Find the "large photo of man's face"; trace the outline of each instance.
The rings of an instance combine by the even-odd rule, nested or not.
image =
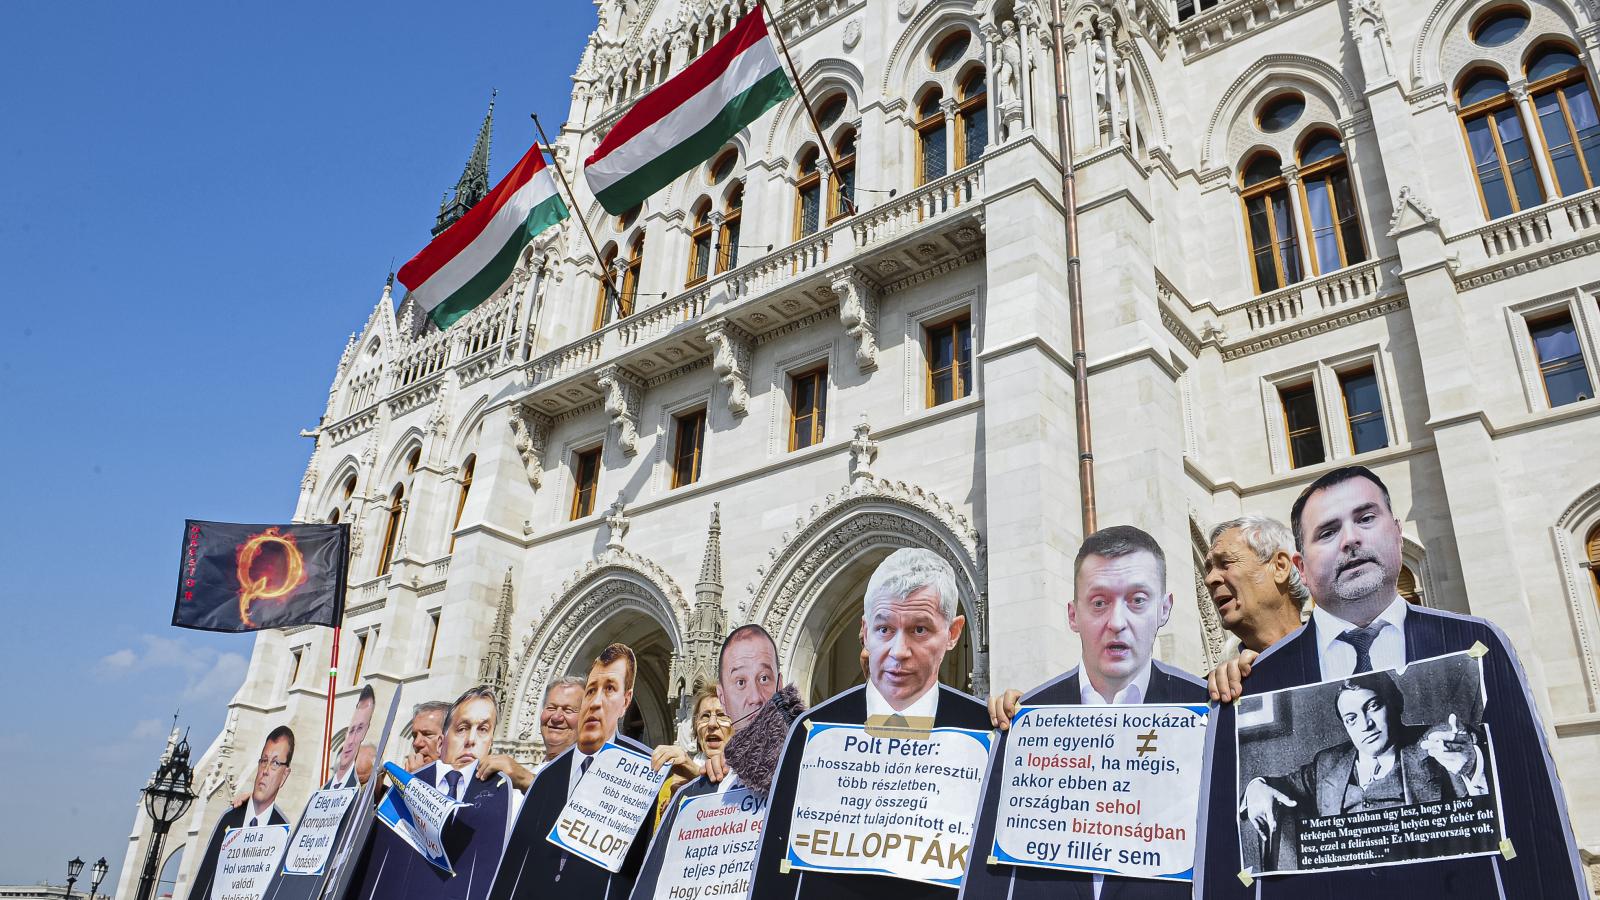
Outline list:
[[[1093,687],[1109,703],[1149,667],[1156,635],[1169,619],[1174,598],[1165,588],[1165,562],[1158,544],[1149,534],[1130,526],[1111,526],[1088,537],[1080,549],[1076,562],[1074,599],[1068,606],[1068,626],[1081,637],[1082,669]]]
[[[615,643],[606,647],[592,663],[586,681],[576,747],[582,753],[588,755],[598,752],[605,743],[616,735],[619,721],[632,703],[635,673],[635,657],[632,649],[623,644]]]
[[[781,688],[776,647],[772,638],[761,626],[752,624],[735,629],[726,640],[720,652],[716,692],[724,713],[733,723],[735,730],[757,712]]]
[[[491,752],[498,711],[497,703],[490,689],[481,687],[469,690],[456,701],[445,718],[441,763],[454,769],[462,769],[489,756]]]
[[[250,800],[256,810],[264,810],[274,804],[277,796],[290,774],[295,742],[293,732],[286,726],[279,726],[270,733],[264,744],[258,762]]]
[[[939,670],[946,654],[957,645],[966,620],[959,612],[955,573],[949,564],[932,551],[908,548],[896,551],[884,560],[869,580],[864,599],[862,638],[867,657],[868,682],[897,712],[905,710],[937,686]]]
[[[348,774],[354,765],[361,746],[365,741],[369,731],[375,707],[375,694],[370,685],[363,687],[356,704],[342,744],[335,768],[336,774],[342,779]]]

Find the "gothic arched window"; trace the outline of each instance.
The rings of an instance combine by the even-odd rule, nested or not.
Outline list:
[[[599,281],[593,329],[598,330],[610,322],[617,302],[616,289],[613,279],[613,269],[618,253],[616,245],[612,242],[603,250],[599,266]]]
[[[1320,131],[1304,141],[1299,149],[1299,172],[1310,233],[1309,237],[1315,269],[1320,275],[1367,259],[1358,210],[1346,156],[1337,135]]]
[[[403,503],[405,488],[404,483],[397,483],[393,489],[387,514],[382,549],[377,572],[380,576],[388,571],[393,560],[393,555],[400,529],[403,512]]]
[[[966,76],[960,87],[960,103],[957,114],[960,128],[957,168],[972,164],[982,157],[988,142],[987,91],[985,71],[979,66]]]
[[[1287,182],[1283,174],[1280,160],[1275,154],[1263,152],[1253,157],[1243,170],[1241,182],[1247,233],[1249,237],[1257,293],[1265,293],[1300,281],[1302,277],[1298,243]]]
[[[719,250],[716,270],[719,274],[735,267],[738,259],[738,248],[741,232],[744,187],[742,181],[737,181],[728,189],[724,209],[724,219],[718,236]]]
[[[618,319],[625,318],[633,314],[636,309],[636,303],[641,272],[645,241],[645,235],[641,232],[634,239],[630,246],[630,253],[623,279],[621,293],[618,299]]]
[[[836,166],[830,185],[830,221],[834,220],[849,214],[854,210],[856,173],[856,158],[857,136],[855,130],[846,128],[834,139],[834,155]]]
[[[1477,69],[1464,78],[1458,90],[1459,116],[1463,126],[1485,213],[1492,220],[1543,202],[1545,198],[1533,158],[1526,130],[1506,80],[1497,73]]]
[[[808,147],[799,157],[796,173],[796,216],[795,237],[797,239],[816,233],[820,224],[821,200],[821,174],[818,167],[819,151],[816,147]]]
[[[948,171],[946,132],[947,125],[942,107],[942,92],[937,88],[930,88],[923,96],[917,107],[917,119],[914,125],[917,146],[916,163],[917,185],[922,185],[944,176]]]
[[[475,454],[467,457],[462,466],[461,484],[456,511],[451,528],[450,552],[453,552],[455,541],[454,533],[459,527],[467,499],[472,487],[474,476],[476,459]]]
[[[694,208],[690,238],[690,253],[686,286],[692,286],[704,280],[708,276],[710,269],[714,231],[710,216],[712,206],[710,200],[703,198]]]
[[[1556,44],[1539,46],[1531,57],[1526,72],[1532,102],[1558,191],[1564,196],[1583,191],[1600,184],[1600,117],[1597,112],[1594,93],[1577,54],[1567,47]]]

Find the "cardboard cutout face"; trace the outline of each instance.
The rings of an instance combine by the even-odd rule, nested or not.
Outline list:
[[[275,802],[275,798],[290,774],[290,756],[292,752],[291,741],[287,738],[281,737],[265,744],[258,762],[252,793],[252,800],[258,808],[264,808]]]
[[[484,697],[476,697],[457,707],[448,725],[444,738],[444,753],[441,761],[453,768],[459,769],[490,755],[496,719],[496,707],[493,701]]]
[[[752,629],[739,632],[729,638],[722,650],[717,695],[723,710],[736,730],[760,709],[781,686],[776,651],[773,641],[765,632]]]
[[[966,622],[963,615],[947,621],[942,609],[937,588],[923,585],[901,599],[883,595],[871,602],[863,621],[863,644],[867,652],[869,681],[896,711],[904,710],[923,696],[937,684],[939,670],[946,653],[955,647]]]
[[[1155,637],[1170,615],[1174,598],[1164,590],[1161,564],[1150,552],[1138,551],[1117,557],[1085,556],[1077,574],[1074,602],[1068,605],[1069,625],[1081,637],[1083,669],[1097,691],[1116,693],[1137,677],[1150,660]]]
[[[627,685],[628,663],[625,658],[619,658],[606,665],[597,663],[591,667],[586,685],[577,742],[578,748],[584,754],[595,753],[616,734],[620,719],[632,702],[634,692]]]
[[[335,773],[342,775],[348,772],[354,763],[356,756],[368,733],[376,703],[364,703],[358,702],[345,735],[344,742],[341,748]]]
[[[1302,572],[1313,596],[1327,611],[1348,621],[1355,621],[1357,608],[1376,614],[1394,600],[1401,563],[1402,540],[1399,524],[1376,483],[1357,476],[1318,491],[1307,500],[1301,515],[1303,554]]]

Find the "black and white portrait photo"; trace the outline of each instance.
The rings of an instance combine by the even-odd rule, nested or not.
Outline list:
[[[1497,852],[1502,836],[1492,745],[1483,718],[1484,701],[1480,660],[1466,652],[1415,662],[1402,669],[1361,673],[1341,679],[1242,698],[1236,718],[1239,764],[1238,815],[1243,869],[1258,874],[1385,865]]]

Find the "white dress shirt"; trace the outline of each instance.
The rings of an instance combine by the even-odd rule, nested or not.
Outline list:
[[[1322,679],[1329,680],[1346,677],[1354,673],[1357,660],[1355,648],[1338,636],[1357,627],[1327,611],[1319,604],[1313,610],[1311,618],[1315,630]],[[1381,627],[1369,650],[1369,657],[1374,671],[1398,668],[1406,664],[1404,634],[1407,602],[1397,595],[1391,604],[1370,624]]]
[[[463,768],[455,769],[440,760],[436,766],[436,772],[435,785],[440,791],[450,797],[451,793],[446,776],[450,771],[460,771],[462,776],[457,787],[458,794],[452,798],[459,801],[463,799],[471,779],[475,776],[477,765],[476,759]]]
[[[271,815],[273,804],[269,803],[264,807],[258,809],[252,796],[247,802],[246,814],[243,820],[243,826],[250,826],[252,818],[256,820],[255,825],[264,826],[271,824]]]
[[[575,745],[572,750],[571,767],[569,773],[567,796],[569,799],[581,778],[585,773],[582,767],[585,760],[593,758],[596,754],[585,754]]]
[[[866,685],[866,711],[868,716],[886,716],[898,714],[907,718],[918,717],[935,718],[940,692],[936,682],[920,697],[903,710],[895,710],[887,699],[881,694],[873,683],[869,680]]]
[[[1085,705],[1101,705],[1138,704],[1143,702],[1148,692],[1148,686],[1151,676],[1152,664],[1148,661],[1135,678],[1108,700],[1104,698],[1093,685],[1086,671],[1080,667],[1079,674],[1081,703]],[[1099,900],[1103,888],[1104,876],[1093,875],[1093,893],[1095,900]]]

